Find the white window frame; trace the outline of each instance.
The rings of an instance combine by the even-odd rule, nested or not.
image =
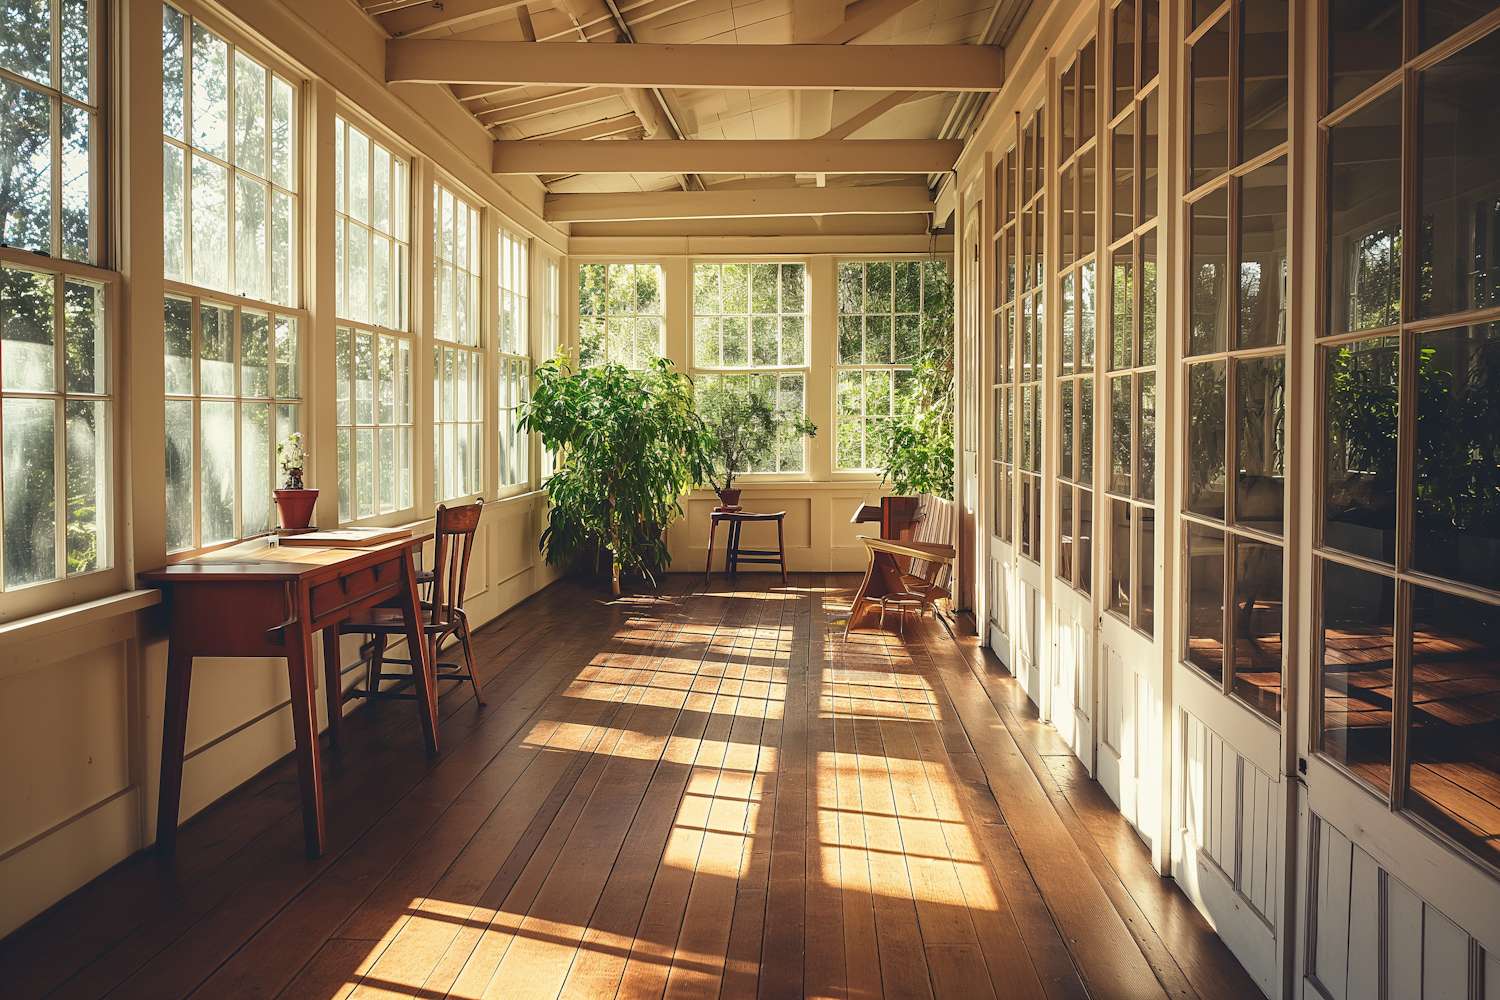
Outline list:
[[[530,299],[531,237],[501,218],[496,228],[497,254],[495,272],[497,379],[496,434],[499,451],[496,468],[498,489],[503,494],[522,492],[530,486],[531,460],[530,435],[519,431],[520,406],[529,398],[532,362]]]
[[[442,503],[477,496],[485,490],[485,428],[488,423],[484,389],[485,361],[489,340],[486,305],[490,297],[485,285],[486,219],[489,208],[483,200],[443,177],[433,177],[428,195],[432,200],[432,251],[429,262],[434,299],[430,341],[433,351],[433,502]],[[460,338],[453,327],[445,334],[442,301],[444,264],[471,283],[466,308],[469,320],[468,334]],[[455,222],[453,257],[465,256],[467,266],[460,268],[442,252],[444,194],[453,202],[455,217],[461,204],[467,213],[463,228],[463,254],[459,254],[459,228]],[[460,462],[458,438],[467,437],[467,462]],[[453,302],[457,303],[457,285],[453,285]]]

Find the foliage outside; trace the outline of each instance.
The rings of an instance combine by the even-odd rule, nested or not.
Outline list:
[[[665,359],[651,359],[644,369],[632,372],[614,361],[587,367],[576,364],[565,350],[536,369],[535,393],[522,409],[521,429],[541,433],[545,447],[559,454],[559,467],[548,480],[549,524],[540,541],[550,565],[563,565],[593,544],[612,553],[612,590],[619,595],[621,572],[639,570],[652,580],[651,570],[665,567],[671,559],[660,532],[683,513],[677,498],[710,477],[703,425],[694,408],[692,382]]]
[[[924,306],[922,320],[922,352],[913,364],[910,395],[904,405],[905,418],[891,421],[878,446],[883,454],[882,481],[891,481],[893,492],[899,495],[926,493],[952,500],[954,488],[954,342],[953,286],[937,268],[928,263],[924,268]]]
[[[696,404],[708,434],[707,447],[711,462],[708,479],[716,491],[732,489],[735,475],[747,472],[778,471],[778,457],[792,452],[801,455],[803,437],[816,436],[819,427],[799,412],[773,405],[776,374],[758,376],[708,377],[697,387]],[[766,381],[769,385],[754,384],[747,379]]]

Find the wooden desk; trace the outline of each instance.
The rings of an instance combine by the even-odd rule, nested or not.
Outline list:
[[[953,563],[956,553],[952,546],[941,544],[890,540],[865,536],[858,536],[868,549],[869,560],[865,576],[854,599],[844,633],[846,638],[853,623],[860,616],[862,602],[876,602],[884,595],[903,592],[907,589],[901,582],[901,568],[895,559],[903,557],[947,564]]]
[[[438,752],[435,688],[423,634],[413,555],[431,534],[364,548],[271,547],[266,539],[252,540],[139,575],[142,581],[164,586],[172,615],[168,663],[156,851],[168,855],[175,850],[191,670],[195,656],[286,657],[287,661],[307,855],[313,859],[325,853],[325,834],[318,731],[313,633],[342,621],[353,613],[395,598],[400,602],[407,626],[408,645],[422,669],[414,669],[420,720],[428,753]],[[339,684],[339,663],[325,665],[325,684]]]

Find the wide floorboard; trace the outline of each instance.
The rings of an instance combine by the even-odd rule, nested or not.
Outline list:
[[[1144,847],[994,658],[932,618],[862,622],[847,641],[830,614],[848,606],[854,577],[746,574],[736,583],[672,574],[658,591],[615,599],[582,582],[562,581],[483,628],[476,641],[488,704],[476,705],[467,686],[444,692],[441,755],[427,758],[410,704],[388,703],[349,715],[346,748],[325,756],[330,852],[314,862],[303,857],[294,762],[283,760],[184,826],[175,858],[144,854],[123,863],[0,945],[0,983],[11,1000],[38,998],[630,998],[1257,998],[1260,992],[1173,883],[1155,876]]]

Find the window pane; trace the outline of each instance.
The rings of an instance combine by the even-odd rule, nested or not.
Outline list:
[[[1192,178],[1194,187],[1223,173],[1228,163],[1229,74],[1229,26],[1227,18],[1221,18],[1192,48],[1191,56],[1192,96]]]
[[[3,488],[4,582],[6,589],[56,579],[57,573],[55,434],[56,406],[52,400],[6,398],[0,408],[0,421],[3,430],[0,490]]]
[[[1075,535],[1074,516],[1074,487],[1063,483],[1058,483],[1058,527],[1059,535],[1057,576],[1071,585],[1073,578],[1073,552]]]
[[[266,176],[266,85],[267,75],[265,69],[237,50],[235,56],[234,116],[235,120],[235,164],[261,177]]]
[[[104,285],[69,278],[64,282],[66,390],[75,393],[104,393],[108,391],[108,369],[104,320]]]
[[[1395,581],[1362,570],[1327,561],[1321,563],[1323,652],[1322,681],[1322,751],[1386,793],[1390,778],[1394,651]]]
[[[235,233],[235,255],[236,287],[239,294],[244,297],[262,299],[266,298],[266,187],[250,178],[236,174]]]
[[[355,495],[357,504],[356,517],[363,518],[375,514],[375,455],[374,430],[370,428],[359,428],[354,430],[355,448]]]
[[[1360,555],[1393,563],[1395,553],[1399,338],[1389,337],[1359,341],[1327,350],[1325,357],[1325,395],[1324,435],[1327,466],[1325,473],[1323,545]]]
[[[1075,479],[1074,461],[1074,382],[1069,380],[1061,383],[1061,418],[1060,422],[1061,442],[1061,460],[1058,475],[1063,478]]]
[[[272,470],[272,447],[270,421],[270,404],[245,402],[242,406],[241,417],[242,536],[266,532],[272,528],[272,514],[271,491],[277,485]]]
[[[1188,354],[1204,354],[1225,351],[1228,345],[1227,330],[1230,289],[1228,282],[1228,189],[1220,188],[1192,205],[1192,276],[1192,321]]]
[[[1132,516],[1133,510],[1130,504],[1120,500],[1109,500],[1110,516],[1110,575],[1109,610],[1129,620],[1131,600],[1131,537],[1133,530]]]
[[[1140,219],[1143,223],[1158,217],[1159,131],[1158,110],[1160,102],[1160,89],[1148,96],[1142,103],[1141,134],[1138,146],[1140,159],[1141,191]]]
[[[110,403],[103,401],[68,400],[66,404],[66,433],[67,573],[72,574],[92,571],[110,566],[109,528],[111,451],[108,418]]]
[[[205,401],[200,404],[202,419],[200,446],[201,507],[200,516],[201,544],[205,546],[234,539],[235,471],[235,403],[228,401],[213,402]]]
[[[1242,58],[1240,72],[1243,79],[1240,125],[1241,146],[1239,162],[1246,162],[1286,141],[1287,129],[1289,41],[1288,36],[1288,0],[1243,0]]]
[[[1241,348],[1254,348],[1286,343],[1287,230],[1287,160],[1282,157],[1248,175],[1242,182],[1239,219],[1238,330],[1237,344]]]
[[[341,426],[338,430],[338,463],[339,477],[338,481],[339,507],[339,521],[344,522],[354,519],[351,503],[351,488],[352,464],[351,441],[352,429]]]
[[[1112,242],[1128,235],[1135,226],[1135,192],[1134,177],[1135,145],[1135,124],[1133,115],[1127,115],[1112,131],[1113,207]]]
[[[1338,333],[1397,324],[1401,316],[1400,269],[1401,91],[1399,87],[1351,115],[1331,130],[1328,142],[1327,169],[1331,274],[1329,313],[1330,332]]]
[[[192,26],[192,88],[190,98],[192,113],[192,145],[220,159],[227,157],[228,123],[228,45],[195,22]]]
[[[164,146],[164,190],[163,195],[164,277],[180,281],[185,277],[184,268],[186,237],[185,232],[183,151],[167,142]]]
[[[291,189],[296,186],[292,166],[292,153],[295,140],[292,127],[293,109],[293,89],[289,83],[273,77],[272,82],[272,121],[271,138],[272,160],[272,182],[284,188]]]
[[[1135,610],[1136,621],[1135,626],[1149,635],[1154,633],[1155,526],[1153,509],[1145,507],[1135,507],[1139,522],[1136,546],[1138,578],[1138,594]]]
[[[1487,325],[1418,335],[1416,339],[1419,393],[1415,471],[1415,520],[1413,568],[1443,577],[1500,591],[1500,329]]]
[[[165,391],[170,394],[188,395],[193,392],[191,333],[191,304],[189,300],[167,297],[164,302],[165,364]]]
[[[51,120],[52,99],[7,80],[0,80],[0,105],[7,111],[0,119],[0,172],[8,181],[0,191],[0,241],[12,247],[48,254],[53,253],[51,224],[53,194],[51,170],[53,159]]]
[[[240,346],[240,395],[252,397],[266,397],[270,390],[269,374],[270,356],[270,317],[266,314],[246,310],[241,312]]]
[[[6,266],[0,269],[0,387],[6,391],[53,392],[58,388],[55,367],[55,280],[52,275]]]
[[[1119,250],[1113,264],[1113,311],[1111,335],[1111,367],[1116,370],[1133,367],[1134,315],[1134,301],[1133,262],[1131,258],[1131,246],[1127,244]]]
[[[0,10],[6,29],[0,36],[0,66],[44,85],[51,85],[51,3],[46,0],[8,0]]]
[[[354,422],[358,424],[370,424],[374,422],[374,394],[375,362],[373,334],[365,331],[356,331],[353,374],[354,380]],[[460,358],[467,359],[467,353],[461,353]],[[447,411],[447,399],[443,409]]]
[[[1091,593],[1092,581],[1092,567],[1093,495],[1089,490],[1079,489],[1077,493],[1079,509],[1078,514],[1077,556],[1079,564],[1078,569],[1077,588],[1085,594]]]
[[[1331,0],[1327,3],[1329,88],[1328,109],[1335,110],[1400,66],[1402,59],[1402,8],[1401,4],[1373,3],[1368,0]]]
[[[1420,206],[1421,231],[1419,244],[1417,314],[1425,318],[1495,304],[1493,290],[1486,286],[1495,266],[1494,255],[1499,249],[1490,217],[1500,200],[1500,174],[1494,167],[1500,152],[1500,78],[1494,71],[1500,63],[1500,32],[1492,32],[1425,73],[1421,89]]]
[[[300,361],[298,340],[299,322],[297,318],[277,315],[275,330],[276,395],[281,398],[300,398]]]
[[[1500,715],[1500,607],[1417,587],[1413,589],[1411,656],[1410,765],[1406,804],[1465,844],[1493,859],[1500,858],[1500,744],[1494,736]]]
[[[186,400],[168,400],[165,404],[165,441],[167,540],[167,551],[179,551],[193,547],[193,509],[192,502],[194,457],[193,402]]]
[[[1095,262],[1091,261],[1083,265],[1078,271],[1079,281],[1079,370],[1085,372],[1094,370],[1095,338]]]
[[[1235,541],[1234,611],[1235,655],[1233,693],[1263,715],[1279,722],[1281,709],[1281,670],[1283,639],[1282,574],[1282,549],[1277,545],[1239,536]]]
[[[228,170],[200,156],[191,156],[192,182],[192,283],[211,288],[222,289],[227,287],[229,252]]]
[[[1195,513],[1220,519],[1224,518],[1225,432],[1225,361],[1193,364],[1188,367],[1188,465],[1186,509]]]
[[[1496,0],[1418,0],[1420,45],[1424,51],[1472,24],[1485,14],[1494,10],[1497,5]]]
[[[62,172],[61,204],[62,256],[68,259],[85,262],[92,262],[91,205],[92,200],[91,165],[97,116],[83,109],[64,105],[61,125]]]
[[[1285,502],[1285,360],[1281,356],[1246,359],[1238,362],[1237,410],[1238,459],[1236,482],[1235,522],[1278,534],[1282,534]]]
[[[1222,677],[1223,641],[1223,613],[1225,536],[1221,530],[1190,522],[1187,526],[1187,556],[1188,578],[1187,611],[1188,661],[1218,681]]]
[[[1136,486],[1136,498],[1149,501],[1154,500],[1155,471],[1156,399],[1156,373],[1148,372],[1137,376],[1137,387],[1139,399],[1138,435],[1136,439],[1139,465]]]
[[[1111,475],[1109,491],[1126,496],[1130,495],[1131,479],[1132,428],[1132,378],[1128,375],[1111,379],[1111,415],[1110,434]]]
[[[164,4],[162,28],[163,46],[163,130],[165,135],[181,140],[185,139],[183,133],[184,89],[184,50],[183,39],[184,19],[181,13],[169,5]]]
[[[234,356],[233,310],[203,303],[200,307],[200,382],[202,395],[233,396],[235,383]]]
[[[1096,237],[1096,218],[1095,193],[1097,180],[1095,165],[1096,160],[1095,149],[1090,149],[1079,156],[1079,188],[1078,253],[1080,257],[1093,253],[1095,249]]]
[[[1079,482],[1086,484],[1093,484],[1094,436],[1094,379],[1090,377],[1079,379],[1079,428],[1078,432],[1079,454]]]

